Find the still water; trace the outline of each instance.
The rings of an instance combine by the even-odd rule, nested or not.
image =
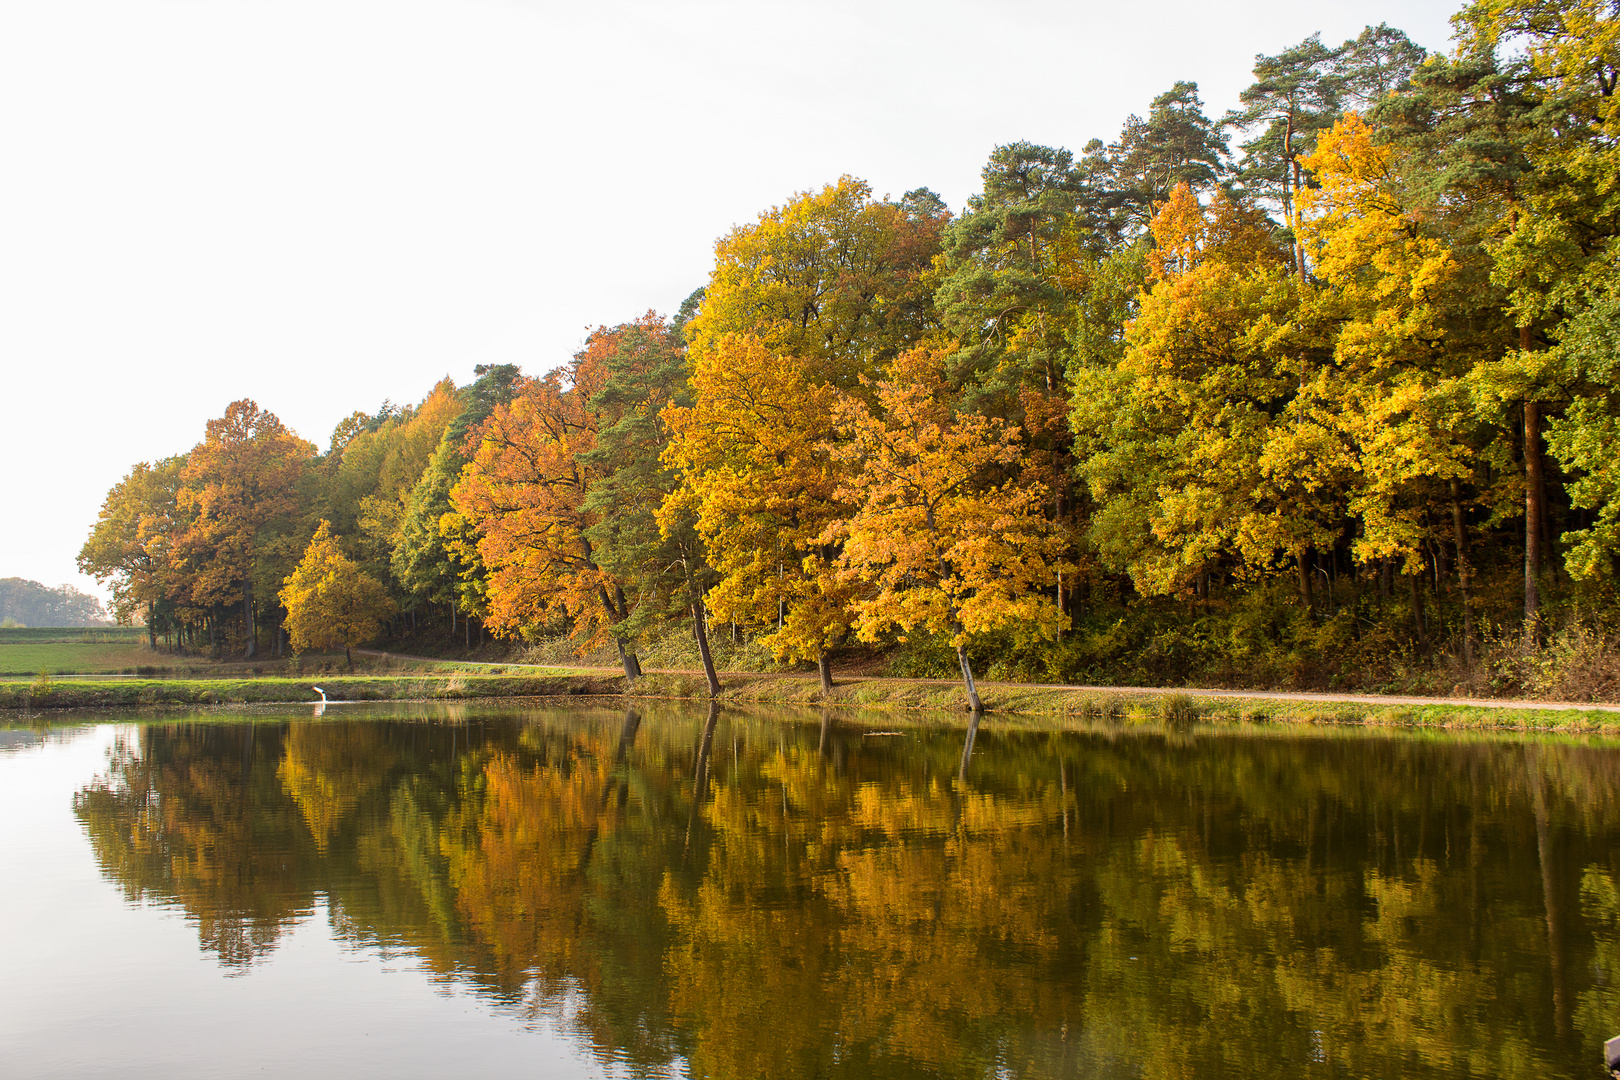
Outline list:
[[[1601,1077],[1601,1041],[1620,1031],[1620,749],[1573,740],[1423,737],[1341,730],[1102,729],[1056,734],[984,726],[968,746],[963,731],[797,714],[643,710],[488,711],[389,706],[315,719],[274,714],[0,731],[0,1076],[62,1076],[943,1077]]]

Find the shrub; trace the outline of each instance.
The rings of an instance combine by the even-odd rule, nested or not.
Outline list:
[[[1166,723],[1183,724],[1194,722],[1202,716],[1202,710],[1192,697],[1183,693],[1166,694],[1159,700],[1159,715]]]

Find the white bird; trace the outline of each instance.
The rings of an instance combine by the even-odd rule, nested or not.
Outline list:
[[[313,689],[321,695],[321,704],[326,704],[327,702],[326,696],[323,688],[314,685]]]

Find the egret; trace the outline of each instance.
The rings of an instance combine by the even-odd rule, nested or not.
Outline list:
[[[326,696],[323,688],[316,686],[311,687],[321,695],[321,704],[326,704],[327,702]]]

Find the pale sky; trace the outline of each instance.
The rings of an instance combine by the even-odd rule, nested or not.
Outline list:
[[[1125,120],[1180,78],[1197,82],[1211,117],[1235,106],[1257,53],[1275,53],[1319,30],[1330,45],[1386,21],[1430,49],[1447,49],[1455,2],[1264,0],[1189,3],[827,0],[570,4],[515,0],[0,0],[0,360],[4,373],[0,573],[104,594],[73,563],[107,492],[134,464],[189,450],[230,401],[249,396],[324,449],[335,422],[355,410],[420,400],[440,377],[469,382],[475,363],[512,362],[535,374],[567,361],[591,326],[623,322],[650,308],[668,314],[708,277],[714,240],[762,210],[851,173],[884,195],[928,185],[959,211],[994,146],[1023,139],[1077,150],[1094,136],[1112,142]]]

